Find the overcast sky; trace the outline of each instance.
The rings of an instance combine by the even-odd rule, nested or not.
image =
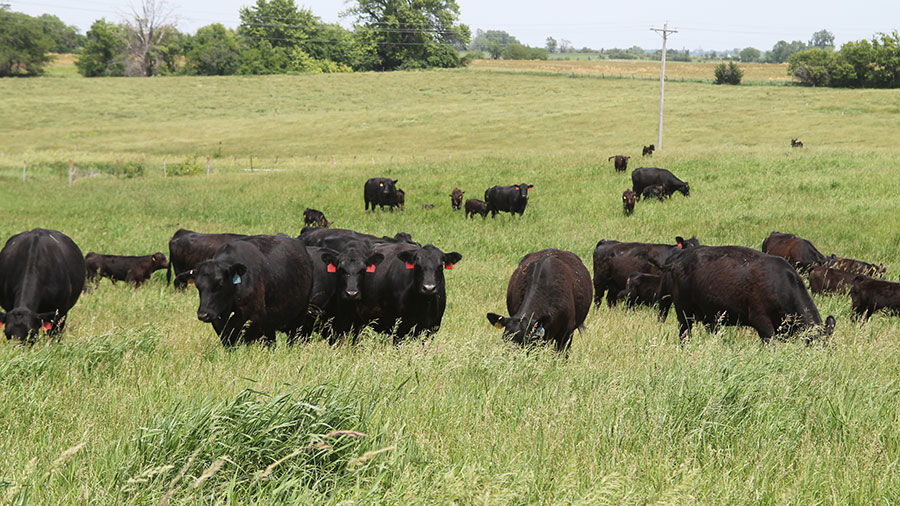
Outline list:
[[[763,50],[769,49],[779,40],[809,40],[814,32],[824,28],[835,34],[836,44],[871,37],[878,32],[889,32],[900,28],[900,0],[879,0],[837,1],[821,0],[735,2],[716,0],[693,0],[678,2],[667,0],[648,0],[605,2],[582,0],[504,0],[458,0],[462,22],[469,25],[474,35],[476,29],[503,29],[524,43],[534,46],[543,46],[547,37],[569,40],[574,47],[602,48],[640,46],[648,49],[661,47],[661,37],[648,29],[666,23],[680,31],[670,37],[669,47],[675,49],[730,49],[751,46]],[[121,20],[136,0],[0,0],[11,4],[13,10],[35,15],[50,13],[86,31],[95,19]],[[218,22],[230,27],[237,27],[239,8],[256,2],[249,0],[169,0],[179,18],[179,29],[191,33],[201,26]],[[349,5],[343,0],[295,0],[298,5],[310,9],[325,22],[338,22],[348,27],[353,20],[338,16]]]

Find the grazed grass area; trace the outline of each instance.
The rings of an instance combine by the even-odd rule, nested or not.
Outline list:
[[[305,206],[320,208],[338,225],[381,235],[404,231],[464,258],[447,276],[448,306],[443,327],[431,340],[393,347],[387,337],[366,333],[357,346],[310,345],[222,349],[209,326],[196,320],[197,292],[176,293],[159,274],[139,290],[106,281],[77,303],[62,343],[41,343],[30,349],[0,343],[0,495],[5,502],[98,503],[215,502],[558,503],[687,502],[848,503],[895,502],[900,495],[897,366],[900,361],[900,319],[879,315],[863,328],[852,325],[848,297],[815,297],[821,312],[838,317],[838,328],[828,346],[787,342],[764,347],[749,329],[727,329],[713,335],[698,329],[692,342],[680,348],[675,322],[658,323],[652,310],[593,309],[567,360],[543,350],[528,354],[504,342],[483,315],[504,310],[506,281],[523,254],[545,247],[569,248],[587,261],[600,237],[660,242],[695,234],[705,243],[757,246],[773,228],[812,238],[822,251],[885,262],[893,279],[900,270],[900,244],[896,141],[900,96],[890,92],[761,87],[722,88],[700,83],[672,83],[667,88],[666,145],[653,159],[639,160],[639,146],[655,141],[656,83],[468,71],[246,78],[199,78],[0,81],[0,107],[8,112],[0,129],[0,238],[38,226],[60,229],[87,251],[140,255],[162,249],[176,228],[252,233],[299,232]],[[631,180],[612,171],[609,154],[633,154],[631,165],[666,166],[691,184],[691,197],[638,204],[634,217],[622,217],[620,199]],[[477,198],[490,184],[534,183],[535,189],[524,217],[468,220],[449,210],[449,191],[456,185]],[[148,175],[127,180],[106,176],[79,179],[70,188],[50,164],[72,157],[77,163],[141,159]],[[391,175],[407,193],[406,212],[363,214],[362,183],[375,175]],[[212,175],[161,178],[161,164],[191,156],[212,156]],[[332,430],[362,431],[321,454],[306,449]],[[278,172],[247,172],[249,154],[260,156],[254,166]],[[789,138],[800,137],[808,147],[791,150]],[[20,181],[23,160],[31,167],[26,184]],[[311,425],[283,426],[306,415]]]

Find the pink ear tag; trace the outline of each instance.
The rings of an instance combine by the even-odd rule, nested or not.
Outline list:
[[[335,264],[329,263],[326,268],[326,271],[330,273],[335,273],[336,271],[336,266],[334,265]]]
[[[374,273],[376,269],[376,266],[373,264],[366,266],[366,272],[369,273]]]
[[[53,325],[49,322],[42,324],[42,330],[47,331],[51,330],[52,326]]]
[[[454,269],[453,268],[453,263],[448,263],[445,265],[445,269],[450,270]]]
[[[414,264],[409,262],[405,262],[405,265],[406,269],[414,269],[415,265]]]

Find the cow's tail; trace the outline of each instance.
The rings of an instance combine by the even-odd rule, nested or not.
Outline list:
[[[166,276],[167,285],[171,284],[172,265],[171,258],[168,264]]]

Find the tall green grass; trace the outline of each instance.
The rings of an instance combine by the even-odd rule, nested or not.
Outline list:
[[[829,344],[808,346],[792,341],[763,346],[751,329],[698,330],[689,344],[679,347],[675,322],[659,323],[651,309],[593,308],[567,359],[545,349],[527,353],[503,341],[484,313],[505,311],[506,282],[522,255],[548,246],[573,250],[589,264],[598,238],[669,242],[677,235],[696,235],[704,244],[759,245],[772,229],[798,233],[828,252],[885,263],[892,278],[900,271],[896,130],[900,99],[892,92],[761,87],[722,88],[693,82],[668,84],[665,149],[640,160],[639,147],[655,141],[657,87],[652,83],[464,71],[265,77],[0,81],[0,104],[7,113],[0,129],[0,238],[38,226],[65,231],[86,251],[140,255],[163,250],[175,229],[298,234],[306,206],[322,209],[336,225],[387,236],[402,231],[464,257],[447,276],[448,305],[442,328],[432,339],[393,346],[389,338],[366,331],[357,344],[332,347],[317,339],[308,345],[222,349],[210,327],[196,320],[197,291],[174,292],[159,272],[140,290],[104,281],[75,305],[63,341],[26,347],[0,342],[0,496],[5,502],[44,503],[272,502],[495,503],[643,503],[647,502],[890,503],[900,497],[897,396],[900,320],[879,314],[861,329],[851,321],[847,296],[815,296],[820,311],[839,320]],[[691,197],[638,203],[633,217],[622,216],[621,193],[631,182],[606,160],[612,154],[634,155],[630,164],[667,167],[691,184]],[[454,186],[479,199],[487,186],[522,182],[535,185],[525,216],[467,220],[447,202]],[[407,211],[363,213],[362,184],[370,176],[396,177],[407,194]],[[50,164],[71,159],[77,164],[144,161],[144,176],[127,179],[101,175],[79,179],[71,186]],[[180,163],[191,157],[201,161],[200,175],[162,178],[162,162]],[[330,448],[315,449],[332,430],[362,431],[366,437],[340,436]],[[807,148],[790,149],[790,137],[801,137]],[[21,182],[21,162],[34,167]]]

